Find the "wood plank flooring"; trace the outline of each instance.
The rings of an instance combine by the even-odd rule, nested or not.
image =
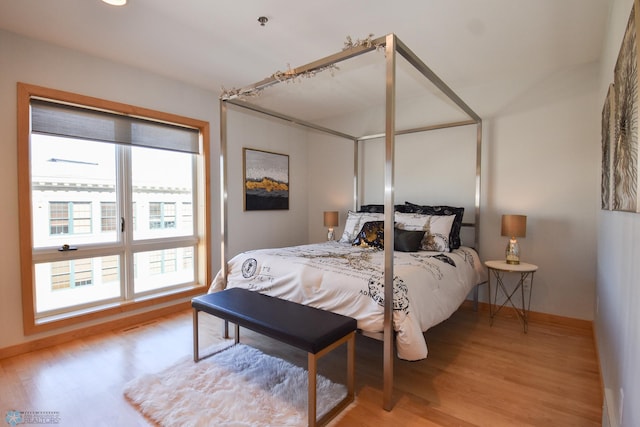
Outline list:
[[[390,412],[382,410],[382,343],[359,335],[356,346],[356,401],[331,422],[329,426],[597,426],[601,425],[601,386],[592,330],[587,323],[558,322],[543,317],[530,319],[529,333],[524,334],[517,318],[501,313],[490,327],[487,311],[475,312],[463,305],[450,319],[426,332],[429,354],[426,360],[411,362],[395,360],[395,408]],[[192,319],[190,310],[133,327],[78,340],[22,355],[0,360],[0,417],[4,418],[8,411],[52,411],[60,416],[60,426],[151,426],[122,395],[123,384],[142,374],[159,371],[192,354]],[[305,367],[307,354],[243,329],[240,341]],[[342,347],[320,359],[319,372],[335,381],[344,382],[346,348]],[[213,343],[220,335],[220,321],[201,313],[201,347]]]

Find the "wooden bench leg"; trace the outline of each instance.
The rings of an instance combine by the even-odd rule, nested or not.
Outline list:
[[[198,310],[194,308],[193,311],[193,354],[194,362],[199,362],[199,344],[198,321]]]
[[[193,307],[193,358],[194,362],[199,362],[201,359],[199,352],[199,325],[198,318],[199,310]],[[234,324],[235,338],[235,344],[239,344],[240,332],[240,327],[238,324]],[[224,320],[223,338],[229,338],[228,329],[228,321]],[[202,358],[206,358],[211,356],[216,353],[206,355]]]
[[[225,339],[229,338],[229,329],[228,324],[229,326],[229,322],[228,320],[224,320],[223,333],[223,338],[226,338]],[[239,344],[239,326],[238,324],[234,324],[234,334],[235,344]]]
[[[309,386],[308,395],[308,426],[324,425],[334,417],[354,400],[355,392],[355,332],[352,332],[341,339],[328,346],[316,354],[308,353],[308,382]],[[317,362],[319,358],[346,342],[347,344],[347,394],[337,405],[329,410],[320,420],[316,420],[317,412]]]
[[[316,355],[312,353],[308,353],[308,427],[316,427],[316,415],[317,409],[316,402],[317,404],[316,397],[317,389],[316,385],[317,375],[317,360]]]
[[[346,399],[350,402],[353,401],[355,394],[355,333],[353,333],[347,342],[347,395]]]

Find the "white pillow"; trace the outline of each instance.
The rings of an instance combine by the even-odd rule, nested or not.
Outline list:
[[[396,227],[406,230],[415,231],[428,231],[429,229],[430,215],[421,214],[415,213],[409,213],[395,212],[395,219]]]
[[[366,222],[384,220],[384,215],[381,213],[360,212],[348,211],[348,216],[345,225],[343,234],[339,241],[342,243],[352,243]]]
[[[450,233],[456,215],[440,216],[433,215],[430,219],[429,231],[424,236],[421,247],[423,250],[445,252],[450,252]]]
[[[420,250],[444,252],[450,252],[449,238],[451,229],[456,215],[448,215],[444,216],[436,215],[428,215],[412,213],[403,213],[397,212],[395,215],[396,227],[406,230],[422,230],[426,232],[420,246]]]

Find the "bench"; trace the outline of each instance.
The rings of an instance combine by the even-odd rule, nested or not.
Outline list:
[[[192,299],[193,316],[194,362],[200,361],[198,338],[198,313],[201,311],[220,318],[235,325],[235,342],[239,343],[239,328],[243,327],[308,352],[308,414],[309,426],[323,425],[354,400],[355,360],[355,333],[357,325],[356,319],[262,294],[258,292],[239,288],[232,288],[201,296]],[[316,379],[318,358],[347,342],[347,396],[320,419],[316,421]]]

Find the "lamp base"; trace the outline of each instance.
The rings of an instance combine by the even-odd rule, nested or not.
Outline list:
[[[327,239],[329,241],[333,241],[335,237],[334,230],[333,228],[329,228],[328,230]]]
[[[520,264],[520,250],[519,245],[515,238],[511,238],[507,246],[505,251],[506,257],[506,264],[516,265]]]

